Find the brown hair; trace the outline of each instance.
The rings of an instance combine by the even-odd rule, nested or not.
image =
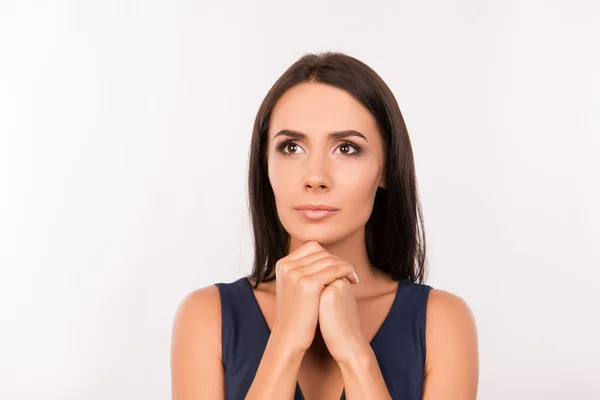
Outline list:
[[[345,90],[370,111],[376,120],[383,139],[385,162],[384,174],[387,188],[378,188],[371,215],[365,226],[365,239],[369,261],[378,268],[390,274],[393,280],[408,279],[414,282],[425,283],[426,246],[423,220],[416,179],[412,149],[405,122],[393,93],[377,73],[367,65],[357,59],[339,52],[325,52],[304,55],[291,65],[275,83],[266,95],[259,108],[254,124],[250,148],[248,181],[249,205],[255,252],[251,278],[256,280],[255,288],[261,282],[275,280],[275,266],[277,261],[288,254],[290,236],[283,227],[277,214],[273,190],[269,181],[266,161],[269,123],[272,110],[280,96],[294,85],[304,82],[318,82]]]

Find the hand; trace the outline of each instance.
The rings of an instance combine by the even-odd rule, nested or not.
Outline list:
[[[327,347],[333,358],[339,363],[347,363],[351,362],[353,354],[356,354],[360,349],[370,345],[367,341],[362,332],[359,319],[356,301],[350,287],[350,282],[345,278],[341,278],[336,280],[325,287],[321,294],[321,299],[319,309],[319,323],[322,336]]]
[[[309,241],[285,257],[276,262],[276,316],[272,334],[283,339],[292,351],[300,351],[305,352],[313,342],[319,315],[320,294],[326,286],[337,279],[347,277],[350,282],[357,282],[353,267],[337,257],[330,255],[317,241]]]

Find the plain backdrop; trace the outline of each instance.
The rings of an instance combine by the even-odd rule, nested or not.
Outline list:
[[[230,282],[249,272],[253,255],[247,207],[247,161],[253,120],[264,95],[284,70],[305,53],[332,50],[355,56],[375,69],[395,93],[412,140],[426,228],[430,285],[464,297],[476,316],[480,347],[479,399],[600,399],[600,250],[600,160],[600,6],[595,1],[315,1],[293,2],[281,1],[0,1],[0,399],[114,400],[170,398],[170,337],[175,308],[189,291],[218,282]]]

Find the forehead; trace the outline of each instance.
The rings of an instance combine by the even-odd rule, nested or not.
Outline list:
[[[286,91],[278,100],[271,114],[269,138],[282,129],[291,129],[303,132],[309,135],[319,135],[338,130],[353,129],[363,133],[368,139],[378,134],[376,121],[369,111],[351,95],[342,89],[321,83],[305,82],[294,86]]]

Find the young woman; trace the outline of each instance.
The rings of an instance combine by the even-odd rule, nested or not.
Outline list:
[[[255,121],[251,145],[249,175],[249,196],[255,251],[252,275],[227,283],[218,283],[191,292],[180,304],[173,325],[171,370],[173,400],[226,399],[382,399],[475,400],[478,382],[478,347],[475,321],[469,306],[458,296],[425,284],[426,247],[411,144],[401,112],[391,90],[369,66],[348,55],[331,52],[305,55],[287,69],[264,98]]]

